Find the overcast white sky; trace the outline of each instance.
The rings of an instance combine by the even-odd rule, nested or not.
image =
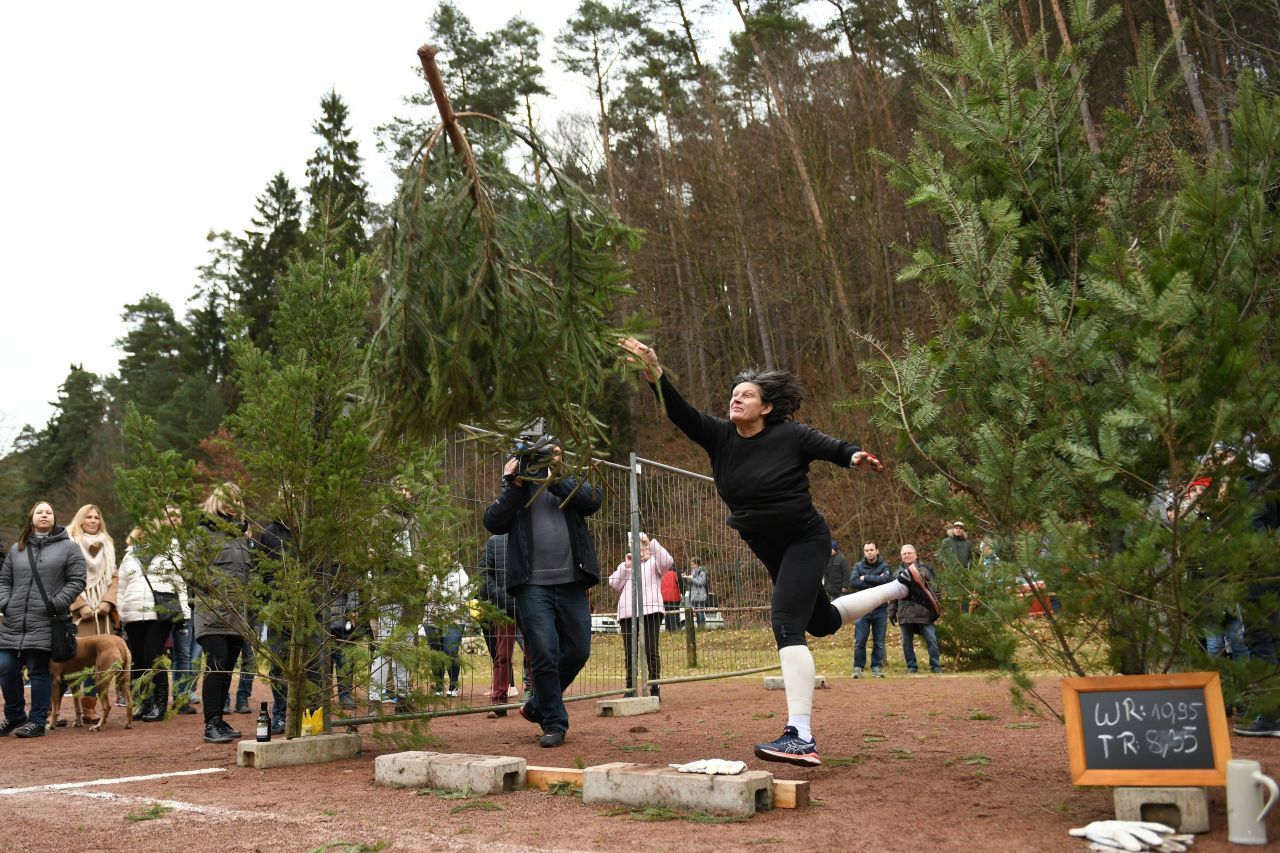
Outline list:
[[[0,13],[0,73],[5,95],[0,157],[5,176],[0,203],[0,269],[4,327],[0,335],[0,454],[23,423],[43,427],[71,363],[103,375],[116,369],[121,307],[148,292],[159,293],[182,315],[207,251],[209,229],[241,231],[249,224],[254,200],[274,173],[283,169],[297,188],[304,184],[304,168],[318,141],[311,131],[323,94],[333,87],[346,101],[375,198],[385,203],[393,191],[390,174],[374,146],[373,129],[393,116],[417,82],[412,72],[435,2],[336,2],[332,0],[226,0],[217,4],[65,1],[56,3],[8,2]],[[582,83],[555,70],[550,40],[572,14],[578,0],[539,0],[535,2],[458,0],[480,33],[499,27],[516,13],[532,20],[544,33],[543,63],[553,95],[540,106],[546,127],[559,112],[590,108]]]

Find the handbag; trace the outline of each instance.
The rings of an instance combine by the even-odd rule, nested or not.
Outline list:
[[[145,567],[141,567],[141,574],[153,597],[153,610],[158,620],[170,620],[176,622],[185,622],[186,615],[181,608],[179,595],[174,592],[157,592],[149,579]]]
[[[57,614],[48,597],[37,569],[37,564],[33,549],[28,545],[27,549],[30,566],[40,593],[51,618],[51,642],[50,651],[52,660],[60,663],[71,659],[77,654],[77,627],[69,612],[65,614]]]

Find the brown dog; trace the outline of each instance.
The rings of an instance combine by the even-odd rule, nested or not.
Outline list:
[[[131,654],[124,639],[111,633],[77,637],[77,653],[71,660],[49,663],[52,683],[52,718],[49,731],[55,730],[58,722],[63,688],[63,673],[71,674],[92,667],[97,692],[102,700],[98,705],[100,720],[89,727],[90,731],[98,731],[107,721],[112,705],[109,699],[109,688],[112,682],[116,683],[118,693],[125,700],[126,730],[133,727],[133,711],[130,691],[131,671]],[[81,690],[74,690],[75,727],[84,726],[81,702]]]

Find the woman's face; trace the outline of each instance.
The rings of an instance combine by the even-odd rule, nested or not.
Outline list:
[[[89,535],[95,535],[100,532],[102,525],[102,519],[97,509],[90,509],[82,519],[81,528],[83,532]]]
[[[733,389],[731,398],[729,419],[737,426],[755,425],[763,421],[764,417],[772,411],[773,405],[763,401],[762,392],[760,386],[753,382],[742,382]]]
[[[32,515],[32,523],[35,530],[40,533],[47,533],[53,528],[55,521],[54,512],[50,504],[41,501],[33,510]]]

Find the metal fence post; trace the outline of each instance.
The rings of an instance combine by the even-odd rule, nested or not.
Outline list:
[[[694,609],[690,603],[686,601],[684,605],[685,619],[685,633],[687,666],[692,669],[698,666],[697,646]]]
[[[633,652],[628,677],[634,687],[633,698],[646,695],[644,688],[647,680],[646,651],[646,639],[641,624],[643,618],[642,561],[639,536],[640,530],[639,487],[639,468],[635,451],[629,453],[630,531],[629,536],[632,559],[631,585],[632,599],[632,617],[631,626]]]

